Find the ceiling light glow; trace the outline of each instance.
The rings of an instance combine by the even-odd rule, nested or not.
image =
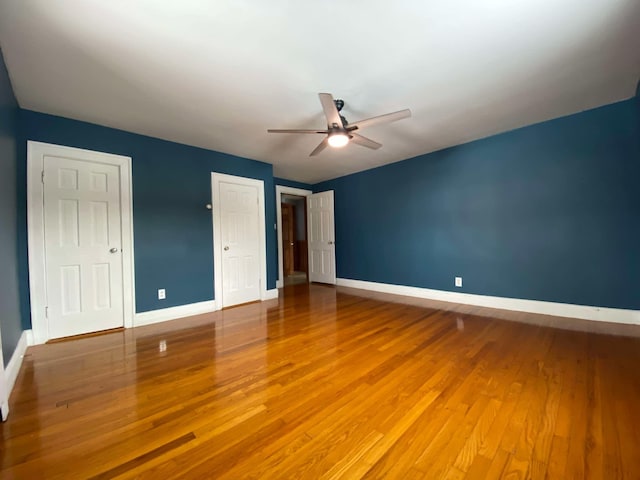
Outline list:
[[[344,147],[349,142],[349,138],[347,134],[342,132],[335,132],[337,133],[330,134],[328,138],[328,142],[331,147],[337,148]]]

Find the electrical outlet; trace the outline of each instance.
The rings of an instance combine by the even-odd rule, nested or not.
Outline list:
[[[458,287],[462,287],[462,277],[455,277],[455,286]]]
[[[158,289],[158,299],[162,300],[166,298],[166,293],[165,289]]]

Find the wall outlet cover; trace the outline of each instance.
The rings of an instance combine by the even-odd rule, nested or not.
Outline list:
[[[455,277],[455,286],[458,287],[462,287],[462,277]]]
[[[158,289],[158,299],[160,299],[161,300],[166,298],[166,293],[165,289]]]

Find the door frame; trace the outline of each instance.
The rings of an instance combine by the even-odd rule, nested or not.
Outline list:
[[[264,181],[256,179],[226,174],[211,171],[212,204],[213,240],[214,268],[214,292],[215,306],[216,310],[224,309],[224,305],[222,278],[222,259],[220,197],[220,183],[225,182],[254,187],[258,187],[258,218],[259,226],[258,230],[259,234],[260,278],[260,300],[265,300],[269,298],[267,292],[266,253],[266,238]]]
[[[31,308],[31,321],[35,345],[43,343],[50,339],[48,321],[45,310],[47,302],[44,221],[44,191],[42,178],[44,166],[44,155],[56,155],[79,160],[112,165],[119,167],[121,230],[122,239],[123,311],[124,328],[132,328],[135,310],[134,247],[133,238],[132,183],[131,157],[29,140],[27,144],[27,221],[29,285]]]
[[[283,262],[282,239],[282,225],[281,196],[283,194],[288,194],[306,197],[312,194],[312,191],[298,188],[276,185],[276,202],[277,234],[278,262],[278,278],[276,284],[276,288],[282,288],[284,285]]]

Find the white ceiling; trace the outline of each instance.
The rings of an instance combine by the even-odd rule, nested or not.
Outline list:
[[[238,0],[230,1],[176,0],[0,0],[0,42],[18,101],[23,108],[64,116],[272,163],[275,176],[311,183],[382,165],[559,116],[632,97],[640,75],[640,0],[395,0],[325,0],[321,2]],[[412,118],[363,130],[363,134],[385,145],[377,152],[355,145],[308,157],[322,136],[267,134],[267,128],[326,128],[317,92],[328,92],[346,101],[343,113],[350,122],[405,108],[413,110]]]

